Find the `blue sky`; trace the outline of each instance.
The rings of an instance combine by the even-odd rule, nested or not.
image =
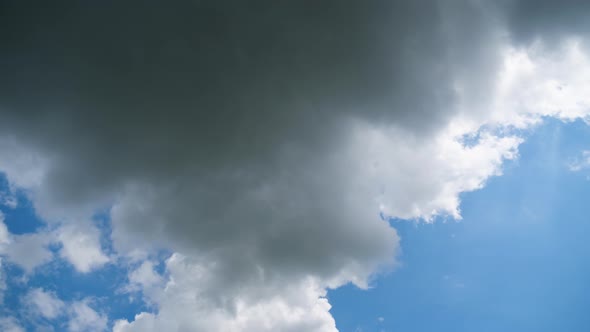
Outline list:
[[[490,179],[484,189],[462,195],[462,221],[440,220],[431,224],[400,220],[392,222],[402,237],[400,265],[393,273],[377,278],[370,290],[366,291],[350,286],[330,291],[329,297],[333,306],[332,312],[341,331],[590,331],[590,320],[586,309],[590,304],[588,280],[590,276],[590,243],[587,238],[590,228],[587,211],[587,198],[590,194],[590,184],[587,171],[571,172],[567,164],[590,146],[590,129],[584,122],[564,123],[548,119],[545,124],[528,135],[527,141],[520,147],[520,159],[506,164],[503,176]]]

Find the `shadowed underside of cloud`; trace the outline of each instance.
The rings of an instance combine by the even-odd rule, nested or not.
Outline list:
[[[587,66],[583,39],[545,39],[546,27],[560,36],[575,37],[583,23],[571,29],[553,29],[542,10],[529,17],[525,1],[504,6],[475,1],[305,1],[206,2],[188,1],[168,6],[143,2],[135,4],[106,1],[81,4],[32,6],[17,1],[0,4],[0,25],[2,76],[0,80],[0,166],[14,187],[26,188],[40,216],[48,223],[48,238],[62,244],[60,254],[85,274],[111,260],[101,252],[98,232],[87,222],[98,209],[109,207],[115,248],[120,256],[145,257],[162,247],[178,252],[166,261],[167,280],[155,275],[151,265],[129,277],[159,309],[158,313],[141,313],[134,322],[118,321],[115,331],[214,331],[335,331],[324,289],[352,282],[365,288],[371,274],[392,266],[398,246],[398,234],[379,215],[429,220],[440,215],[460,218],[459,193],[480,189],[490,176],[501,174],[502,161],[515,158],[521,140],[513,128],[526,129],[547,115],[569,120],[587,116],[588,69],[571,72],[572,67]],[[18,263],[9,246],[18,240],[7,234],[0,251]],[[545,51],[547,46],[558,45],[560,60]],[[562,82],[576,82],[575,86],[557,90]],[[464,138],[471,135],[476,143],[466,144]],[[559,13],[573,13],[567,5]]]

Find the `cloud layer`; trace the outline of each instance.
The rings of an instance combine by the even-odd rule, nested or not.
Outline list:
[[[543,10],[528,15],[531,4],[503,5],[472,1],[267,2],[246,5],[227,2],[185,2],[166,7],[104,1],[85,5],[34,7],[21,3],[2,4],[0,37],[5,48],[0,86],[0,167],[14,187],[25,188],[55,240],[61,243],[60,255],[84,273],[110,262],[100,243],[100,235],[89,220],[99,210],[109,210],[115,249],[120,256],[148,257],[160,248],[177,252],[166,261],[165,275],[156,274],[150,262],[129,274],[129,292],[141,290],[148,301],[159,307],[158,313],[140,313],[133,322],[117,321],[115,331],[185,330],[264,331],[335,331],[324,290],[351,282],[365,288],[372,274],[393,266],[400,241],[395,231],[381,216],[429,220],[439,215],[460,218],[460,193],[480,189],[489,177],[500,174],[503,161],[518,157],[519,133],[547,115],[569,120],[587,117],[588,73],[583,39],[574,39],[584,24],[554,29]],[[80,301],[71,310],[82,318],[71,321],[70,330],[84,330],[84,324],[106,326],[105,318]],[[3,236],[9,244],[1,253],[14,258],[38,235]],[[35,261],[13,258],[29,270],[49,259],[40,252]],[[556,42],[555,35],[572,37],[569,43]],[[557,44],[557,56],[546,51]],[[569,8],[554,10],[569,16]]]

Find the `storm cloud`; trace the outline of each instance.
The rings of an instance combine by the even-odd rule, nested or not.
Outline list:
[[[163,290],[156,282],[146,286],[146,294],[160,306],[160,313],[138,315],[135,324],[121,321],[114,327],[122,331],[133,329],[259,331],[334,331],[324,289],[351,282],[366,288],[372,274],[392,268],[399,245],[396,232],[382,216],[429,220],[438,215],[460,218],[458,194],[481,188],[489,177],[500,174],[503,160],[515,158],[521,138],[479,128],[495,121],[486,105],[497,102],[498,74],[505,67],[503,51],[511,45],[529,45],[543,28],[557,35],[575,35],[588,30],[579,3],[526,2],[492,4],[482,1],[179,1],[174,3],[109,1],[44,3],[8,0],[0,4],[0,166],[15,187],[26,188],[38,211],[65,245],[62,255],[85,272],[106,263],[108,257],[85,244],[87,256],[80,258],[68,243],[74,234],[97,247],[96,232],[88,221],[97,210],[107,209],[113,225],[112,239],[118,255],[133,257],[139,252],[146,257],[160,248],[178,252],[165,263],[177,282]],[[270,312],[279,302],[289,310],[303,310],[316,319],[285,316],[284,312]],[[461,136],[478,133],[475,145],[466,145]],[[270,317],[262,318],[255,305],[267,306]],[[190,290],[193,302],[181,304],[182,294]],[[219,316],[209,316],[213,308],[223,308]],[[174,306],[186,306],[188,312],[173,310]]]

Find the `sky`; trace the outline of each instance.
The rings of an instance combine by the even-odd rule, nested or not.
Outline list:
[[[584,331],[590,329],[590,322],[585,309],[590,303],[588,292],[590,246],[585,238],[590,226],[585,212],[587,207],[586,198],[590,192],[589,170],[571,172],[569,161],[578,158],[579,149],[587,148],[590,141],[590,129],[581,121],[566,124],[555,121],[548,121],[527,136],[527,142],[521,145],[519,160],[504,165],[504,175],[490,180],[484,189],[462,196],[462,221],[444,220],[429,224],[397,220],[391,222],[402,238],[400,265],[393,273],[375,280],[372,289],[364,291],[349,285],[329,292],[329,296],[337,326],[342,331]]]
[[[583,1],[516,0],[492,2],[475,0],[363,1],[184,1],[168,4],[140,1],[63,2],[36,4],[25,1],[3,1],[0,10],[0,331],[237,331],[320,331],[585,331],[590,329],[585,313],[590,245],[586,243],[585,197],[590,189],[590,19],[590,5]]]

